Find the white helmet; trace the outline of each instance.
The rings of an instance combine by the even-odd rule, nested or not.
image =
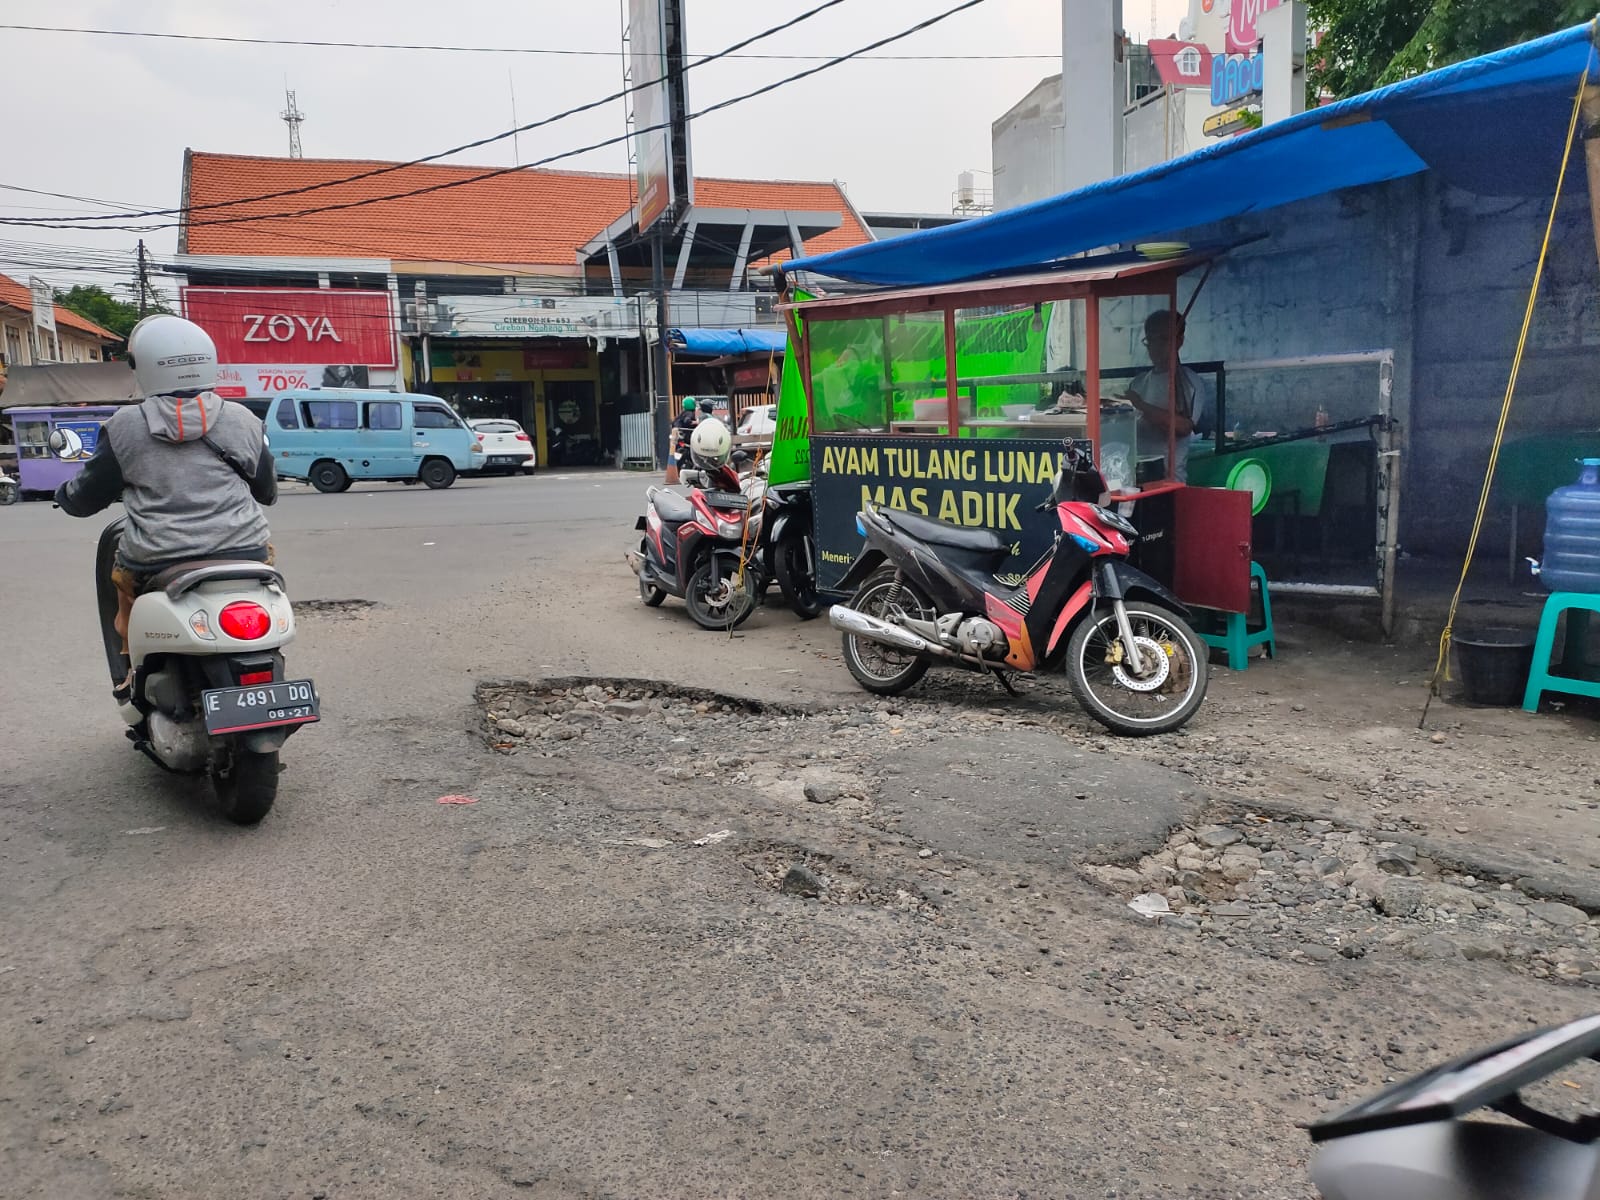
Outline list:
[[[127,358],[134,370],[140,392],[146,396],[210,390],[217,378],[217,352],[212,338],[198,324],[170,314],[159,314],[142,319],[129,334]]]
[[[719,419],[713,417],[700,421],[695,427],[690,439],[690,451],[695,464],[705,471],[719,468],[728,462],[732,447],[732,436],[727,426]]]

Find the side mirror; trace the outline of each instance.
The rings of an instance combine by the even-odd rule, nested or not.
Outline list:
[[[56,428],[50,434],[48,440],[49,449],[54,457],[64,460],[76,460],[83,456],[84,448],[81,436],[74,429]]]

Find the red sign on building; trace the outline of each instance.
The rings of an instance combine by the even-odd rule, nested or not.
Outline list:
[[[342,289],[232,288],[190,287],[180,290],[184,314],[207,331],[216,343],[220,363],[393,367],[397,366],[392,309],[388,292]]]

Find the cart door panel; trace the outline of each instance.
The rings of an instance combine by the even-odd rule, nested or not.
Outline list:
[[[1248,492],[1216,488],[1186,487],[1171,493],[1174,513],[1172,543],[1174,592],[1187,604],[1228,612],[1247,612],[1250,600],[1252,498]]]

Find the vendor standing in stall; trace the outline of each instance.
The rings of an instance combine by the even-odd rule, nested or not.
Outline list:
[[[1169,392],[1169,367],[1183,347],[1186,321],[1183,315],[1164,308],[1149,315],[1144,324],[1144,343],[1153,367],[1132,381],[1124,398],[1141,414],[1137,433],[1140,462],[1164,461],[1169,429],[1174,436],[1173,458],[1168,476],[1181,482],[1186,481],[1189,438],[1196,430],[1204,432],[1209,426],[1213,409],[1205,379],[1179,361],[1175,388]]]

